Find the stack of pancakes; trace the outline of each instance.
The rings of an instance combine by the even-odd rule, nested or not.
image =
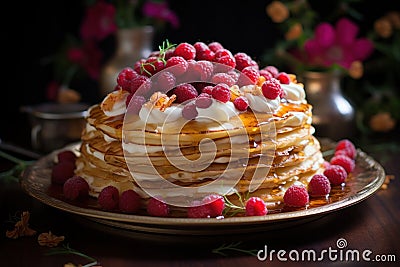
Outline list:
[[[272,114],[256,113],[249,110],[231,118],[228,122],[221,123],[206,119],[184,120],[161,125],[145,123],[136,115],[128,115],[107,116],[102,110],[100,105],[94,105],[88,110],[87,125],[82,135],[81,155],[77,160],[76,174],[86,179],[90,186],[90,194],[96,197],[104,187],[111,185],[117,187],[121,193],[128,189],[133,189],[146,199],[155,194],[171,203],[182,203],[182,199],[189,194],[200,198],[207,194],[214,193],[225,195],[234,203],[239,193],[248,196],[258,196],[264,199],[268,206],[279,204],[282,200],[285,189],[295,182],[300,182],[307,185],[312,176],[322,170],[323,160],[319,143],[313,136],[314,130],[311,124],[312,119],[311,105],[304,103],[291,103],[282,101],[278,110]]]

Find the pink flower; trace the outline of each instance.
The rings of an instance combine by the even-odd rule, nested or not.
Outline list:
[[[369,40],[365,38],[361,38],[357,39],[357,35],[359,30],[358,26],[346,18],[343,18],[338,21],[335,28],[331,25],[327,23],[321,23],[316,27],[314,37],[306,41],[304,45],[304,49],[308,57],[309,63],[316,66],[330,67],[335,63],[349,70],[351,63],[358,60],[361,61],[367,58],[373,52],[373,43]]]
[[[103,54],[101,50],[97,47],[95,42],[89,40],[84,43],[81,47],[74,47],[70,48],[67,52],[67,56],[68,60],[82,67],[88,74],[92,79],[96,79],[99,77],[101,66],[101,61]]]
[[[166,21],[170,23],[175,28],[179,27],[179,20],[177,16],[173,11],[169,9],[168,4],[164,2],[148,1],[146,1],[143,6],[142,10],[144,15],[153,18]]]
[[[93,5],[87,8],[85,16],[81,26],[80,33],[83,40],[87,40],[91,39],[96,40],[102,40],[117,30],[117,26],[114,19],[116,11],[114,5],[104,2],[104,0],[99,0]]]

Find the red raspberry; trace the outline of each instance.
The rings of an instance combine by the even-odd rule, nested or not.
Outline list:
[[[158,90],[152,90],[155,91],[167,92],[171,89],[175,87],[176,82],[176,78],[171,72],[165,71],[161,71],[157,76],[156,81],[156,85]]]
[[[175,88],[173,91],[173,92],[176,96],[176,102],[178,103],[182,103],[186,101],[197,97],[198,95],[198,93],[194,86],[188,83],[184,83],[177,86]]]
[[[265,97],[269,99],[275,99],[280,95],[281,95],[282,90],[279,81],[274,78],[267,80],[262,84],[262,92]]]
[[[166,203],[159,200],[155,198],[150,198],[147,205],[147,213],[152,216],[162,217],[166,217],[169,216],[169,207]]]
[[[141,74],[146,76],[149,77],[162,70],[165,66],[164,62],[162,61],[157,57],[148,57],[144,63],[142,63],[142,70]]]
[[[279,71],[275,66],[268,66],[264,68],[266,70],[270,72],[273,76],[275,79],[278,75]]]
[[[130,189],[123,191],[119,198],[119,210],[125,213],[136,213],[139,211],[141,204],[141,198],[139,194],[133,190],[131,189]]]
[[[131,94],[129,95],[128,96],[126,102],[127,108],[127,112],[130,114],[134,114],[138,115],[142,106],[146,103],[146,99],[143,96]]]
[[[222,50],[217,50],[219,51],[215,53],[214,62],[225,65],[229,67],[234,68],[236,67],[236,62],[234,57],[229,50],[225,49],[220,49]],[[225,71],[218,71],[221,72],[227,72]],[[223,67],[222,69],[224,69]]]
[[[240,111],[244,111],[247,110],[248,106],[249,106],[249,102],[247,98],[243,96],[240,96],[236,98],[233,103],[236,108]]]
[[[273,75],[268,71],[264,69],[260,70],[259,71],[260,76],[262,76],[267,80],[269,80],[273,78]]]
[[[110,211],[115,209],[118,208],[119,202],[119,192],[117,188],[113,186],[110,185],[102,189],[98,197],[98,203],[102,209]]]
[[[325,196],[329,194],[331,189],[330,182],[328,178],[325,175],[321,174],[315,174],[310,181],[308,185],[308,191],[311,196]]]
[[[127,67],[120,71],[120,72],[117,77],[117,84],[124,90],[130,91],[130,84],[133,78],[137,77],[138,75],[132,68],[128,67]]]
[[[207,50],[211,50],[210,49],[204,42],[197,42],[192,46],[194,47],[196,51],[196,57],[197,55],[197,54],[203,52]]]
[[[143,72],[142,66],[146,61],[146,59],[141,59],[137,61],[134,64],[134,68],[133,68],[136,73],[140,75],[141,75],[145,74]]]
[[[260,76],[260,75],[257,69],[253,67],[249,66],[251,67],[246,67],[241,71],[241,75],[239,77],[238,83],[239,87],[241,87],[245,85],[254,84],[252,85],[256,84]]]
[[[301,207],[306,206],[309,201],[309,196],[307,190],[305,186],[299,185],[291,185],[286,191],[283,198],[285,205],[293,207]]]
[[[184,106],[182,110],[182,115],[185,119],[190,120],[195,119],[198,115],[198,111],[197,111],[195,103],[193,102],[194,103],[189,103]]]
[[[259,66],[258,65],[250,56],[245,53],[240,52],[234,55],[234,56],[236,63],[236,69],[240,71],[249,66],[256,68],[258,71]]]
[[[220,83],[215,86],[214,87],[212,91],[212,97],[215,99],[224,103],[228,102],[230,99],[230,91],[229,86],[223,83]]]
[[[200,75],[198,75],[200,80],[203,81],[209,81],[213,73],[214,67],[212,62],[204,60],[197,61],[197,64],[194,65],[194,70]]]
[[[201,42],[196,42],[194,45],[194,46],[196,50],[196,60],[201,61],[199,60],[212,61],[214,58],[215,54],[205,43]]]
[[[88,196],[89,192],[89,186],[86,180],[79,176],[74,176],[70,178],[64,183],[63,188],[63,193],[65,198],[71,200],[75,200],[79,198],[83,198]]]
[[[67,161],[75,163],[77,157],[75,153],[70,150],[64,150],[60,152],[57,155],[58,162],[62,162]]]
[[[210,195],[205,197],[202,201],[196,201],[193,206],[188,208],[188,214],[187,214],[189,218],[209,218],[221,216],[225,206],[225,202],[223,197],[218,195]]]
[[[196,98],[195,103],[196,107],[201,108],[207,108],[211,106],[212,102],[211,96],[209,94],[205,93],[202,93]]]
[[[329,180],[332,185],[340,185],[345,182],[345,180],[347,177],[348,176],[346,171],[342,166],[338,165],[330,165],[324,170],[324,174]]]
[[[214,53],[220,50],[224,49],[222,45],[218,42],[212,42],[208,44],[208,46]]]
[[[349,140],[347,139],[343,139],[338,142],[335,149],[335,155],[339,154],[343,154],[353,159],[355,159],[357,153],[355,145]]]
[[[236,82],[236,80],[230,75],[226,73],[222,72],[221,73],[217,73],[212,77],[211,82],[211,83],[216,84],[223,83],[228,85],[229,86],[233,86]]]
[[[138,75],[138,76],[133,79],[132,79],[131,83],[130,92],[134,94],[136,92],[141,95],[145,95],[150,91],[151,87],[151,82],[149,78],[143,75]]]
[[[349,175],[354,169],[355,167],[355,163],[354,160],[345,155],[337,155],[333,157],[332,157],[330,161],[331,165],[339,165],[343,167]]]
[[[261,198],[257,197],[250,197],[247,201],[245,206],[246,216],[262,216],[267,214],[268,212],[268,210],[265,203]]]
[[[210,95],[211,97],[212,95],[212,93],[214,86],[208,85],[210,86],[206,86],[202,89],[202,93],[205,93]]]
[[[67,180],[73,176],[74,176],[75,164],[74,162],[66,161],[61,161],[63,162],[59,162],[52,167],[51,179],[52,183],[59,184],[64,184]]]
[[[196,55],[196,50],[194,46],[188,43],[181,43],[175,48],[174,52],[174,56],[180,56],[187,60],[195,59]]]
[[[284,72],[280,72],[280,74],[279,72],[276,78],[280,81],[281,84],[290,84],[290,78],[288,74]]]
[[[177,56],[173,56],[167,60],[166,63],[166,68],[170,68],[171,69],[167,69],[176,76],[179,76],[183,74],[187,71],[188,67],[188,63],[183,57]]]

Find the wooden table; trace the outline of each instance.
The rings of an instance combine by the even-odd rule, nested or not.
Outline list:
[[[0,216],[1,220],[0,255],[1,266],[62,266],[66,263],[71,262],[84,265],[92,261],[76,255],[46,255],[51,249],[37,245],[37,237],[22,237],[15,240],[4,237],[6,230],[10,230],[14,224],[7,222],[9,217],[23,211],[30,211],[30,226],[40,233],[50,231],[55,234],[65,236],[64,244],[97,260],[101,266],[259,266],[294,266],[299,264],[288,257],[304,254],[304,260],[299,263],[320,266],[322,262],[315,262],[307,259],[311,250],[315,251],[318,256],[325,249],[324,265],[341,266],[396,266],[400,261],[400,248],[399,244],[400,232],[400,152],[372,155],[384,166],[386,174],[395,176],[386,190],[381,189],[362,202],[306,223],[296,224],[282,229],[265,231],[254,234],[219,236],[202,236],[198,237],[148,234],[132,232],[129,236],[99,228],[81,217],[46,206],[23,192],[17,182],[6,183],[0,180]],[[338,243],[346,240],[347,246],[341,251],[358,250],[361,261],[352,261],[352,254],[347,254],[348,260],[340,259]],[[274,249],[272,260],[261,261],[250,251],[257,252],[266,248],[269,254]],[[240,250],[225,250],[226,256],[215,253],[214,249],[233,244]],[[367,262],[361,258],[363,253],[372,260],[377,256],[387,260],[396,260],[396,262]],[[1,171],[13,167],[11,163],[1,160]],[[279,254],[281,258],[286,258],[287,262],[279,260],[278,253],[280,249],[284,254]],[[329,258],[329,251],[334,249],[333,254]],[[334,261],[334,254],[339,257]]]

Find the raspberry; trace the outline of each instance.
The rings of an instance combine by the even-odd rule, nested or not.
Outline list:
[[[221,216],[225,206],[225,202],[223,197],[219,195],[211,195],[204,197],[202,201],[198,201],[194,203],[195,205],[191,207],[188,208],[188,217],[191,218],[208,218]]]
[[[141,95],[145,95],[150,91],[151,87],[151,82],[149,78],[143,75],[139,75],[133,79],[132,80],[130,86],[130,92],[134,94],[136,92]]]
[[[212,62],[204,60],[197,61],[197,64],[194,65],[194,71],[195,71],[200,75],[198,75],[200,80],[203,81],[208,81],[211,77],[212,76],[214,67]]]
[[[207,108],[211,106],[212,102],[211,96],[209,94],[205,93],[202,93],[196,98],[195,103],[196,107],[201,108]]]
[[[63,186],[63,193],[65,198],[71,200],[75,200],[79,198],[83,198],[88,196],[89,192],[89,186],[86,180],[79,176],[73,176],[66,181]]]
[[[278,74],[276,78],[280,81],[281,84],[290,84],[290,78],[287,73],[283,72],[281,72],[279,73]]]
[[[198,115],[198,111],[197,111],[195,103],[189,103],[185,105],[182,110],[182,115],[185,119],[190,120],[195,119]]]
[[[345,169],[342,166],[338,165],[331,165],[325,169],[324,174],[329,180],[332,185],[340,185],[345,182],[345,180],[347,177],[347,173]]]
[[[59,184],[64,184],[67,180],[73,176],[74,176],[75,164],[74,162],[66,161],[61,161],[63,162],[59,162],[52,167],[51,179],[52,183]]]
[[[156,79],[157,89],[159,90],[152,90],[155,91],[159,91],[166,92],[175,87],[176,82],[176,78],[171,72],[165,71],[163,71],[159,73]]]
[[[272,73],[264,69],[261,70],[259,70],[260,77],[261,76],[262,76],[267,80],[269,80],[273,78],[273,75],[271,74]]]
[[[258,65],[250,56],[245,53],[239,52],[240,53],[236,53],[234,56],[236,63],[236,69],[240,71],[241,71],[245,68],[250,66],[255,68],[258,69]]]
[[[261,198],[257,197],[250,197],[247,201],[245,206],[246,216],[262,216],[267,214],[268,212],[268,210],[265,203]]]
[[[215,53],[214,60],[213,60],[214,62],[228,66],[232,68],[235,68],[236,66],[236,62],[234,57],[229,50],[225,49],[220,49],[222,50],[217,50],[219,51]]]
[[[248,106],[249,106],[249,102],[247,98],[243,96],[240,96],[236,98],[233,103],[236,108],[240,111],[244,111],[247,110]]]
[[[146,61],[146,59],[141,59],[137,61],[134,64],[134,68],[133,68],[136,73],[140,75],[141,75],[145,74],[143,72],[142,66]]]
[[[70,150],[64,150],[60,152],[57,155],[58,162],[62,162],[67,161],[75,163],[75,161],[77,157],[75,153]]]
[[[281,94],[282,90],[279,81],[274,78],[267,80],[262,84],[262,92],[265,97],[269,99],[275,99]]]
[[[238,83],[239,87],[241,87],[245,85],[254,84],[252,85],[256,84],[260,76],[260,75],[257,69],[253,67],[250,66],[243,69],[240,76],[239,77]]]
[[[119,202],[119,192],[117,188],[113,186],[110,185],[102,189],[98,197],[98,203],[102,209],[110,211],[115,209],[118,208]]]
[[[210,86],[206,86],[202,89],[202,93],[205,93],[210,95],[211,97],[212,93],[212,92],[214,88],[214,86],[208,85]]]
[[[124,90],[130,91],[130,84],[133,78],[134,78],[139,75],[131,68],[129,67],[126,67],[118,74],[117,79],[117,84]]]
[[[140,208],[141,202],[141,198],[139,194],[133,190],[131,189],[130,189],[123,191],[119,198],[119,210],[126,213],[137,213]]]
[[[305,186],[299,185],[291,185],[286,191],[283,198],[285,205],[293,207],[302,207],[306,205],[309,201],[309,196],[307,190]]]
[[[173,92],[176,96],[176,102],[178,103],[182,103],[186,101],[197,97],[198,95],[198,93],[194,86],[188,83],[184,83],[177,86],[176,87],[173,91]]]
[[[188,68],[188,63],[183,57],[177,56],[173,56],[167,60],[166,63],[166,68],[171,68],[167,71],[169,71],[175,75],[175,76],[179,76],[186,72]]]
[[[343,139],[338,142],[335,149],[335,155],[339,154],[343,154],[353,159],[355,159],[357,152],[355,146],[351,141],[347,139]]]
[[[141,74],[146,76],[149,77],[153,75],[163,69],[165,66],[164,62],[159,59],[160,58],[154,57],[150,57],[146,59],[146,60],[141,66]]]
[[[197,55],[197,54],[203,52],[207,50],[211,50],[210,49],[204,42],[197,42],[192,46],[194,47],[196,51],[196,57]]]
[[[126,102],[127,108],[127,112],[130,114],[134,114],[138,115],[140,111],[140,110],[146,101],[146,100],[143,96],[131,94],[129,95],[128,96]]]
[[[229,86],[223,83],[219,83],[213,88],[212,93],[212,97],[215,99],[224,103],[228,102],[230,99],[230,91]]]
[[[211,83],[216,84],[223,83],[228,85],[229,86],[233,86],[236,82],[232,76],[226,73],[220,72],[222,73],[217,73],[212,77],[211,82]]]
[[[355,163],[354,160],[345,155],[337,155],[333,157],[332,157],[330,161],[331,164],[334,165],[339,165],[343,167],[346,171],[348,174],[352,172],[353,171],[355,167]]]
[[[266,70],[270,72],[275,79],[278,75],[279,71],[275,66],[274,66],[268,66],[264,68]]]
[[[174,52],[174,56],[180,56],[187,60],[195,59],[196,55],[196,50],[194,46],[188,43],[181,43],[175,48]]]
[[[311,196],[325,196],[329,194],[331,189],[330,182],[328,178],[325,175],[321,174],[315,174],[310,181],[308,185],[308,191]]]
[[[155,198],[150,198],[147,205],[147,213],[152,216],[165,217],[169,216],[169,207],[166,203],[159,200]]]
[[[224,49],[222,45],[218,42],[212,42],[208,44],[208,46],[210,49],[210,50],[214,52],[214,53],[220,50]]]

